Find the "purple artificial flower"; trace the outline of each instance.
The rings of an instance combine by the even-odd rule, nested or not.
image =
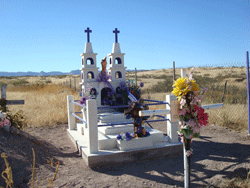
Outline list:
[[[144,85],[144,83],[142,81],[140,84],[140,87],[143,87]]]
[[[85,97],[81,97],[80,102],[81,105],[86,104],[86,98]]]
[[[125,133],[125,137],[127,141],[131,140],[132,139],[132,135],[131,137],[130,133],[126,132],[128,133]]]
[[[122,140],[122,135],[120,133],[117,137],[117,140]]]
[[[140,126],[137,128],[137,133],[142,133],[143,128]]]
[[[121,89],[122,88],[125,88],[126,86],[126,84],[123,80],[120,84]]]

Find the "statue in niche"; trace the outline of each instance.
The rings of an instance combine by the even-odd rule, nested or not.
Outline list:
[[[107,64],[106,57],[104,57],[101,62],[102,68],[101,74],[103,75],[106,74],[106,68]]]

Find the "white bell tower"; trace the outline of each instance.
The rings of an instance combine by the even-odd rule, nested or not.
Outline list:
[[[117,28],[115,28],[115,30],[112,32],[115,33],[115,42],[113,45],[112,53],[108,54],[109,58],[108,62],[109,66],[108,71],[110,73],[111,77],[111,81],[112,83],[126,81],[126,67],[124,67],[124,57],[125,53],[121,53],[120,46],[118,42],[118,36],[117,34],[121,32],[117,30]]]
[[[89,33],[90,33],[93,31],[88,28],[84,31],[87,33],[87,42],[85,45],[85,52],[80,55],[82,58],[82,68],[80,69],[81,71],[82,89],[85,91],[85,90],[87,83],[96,82],[96,81],[98,74],[98,69],[96,65],[96,57],[97,53],[93,53],[92,45],[90,42],[90,38]]]

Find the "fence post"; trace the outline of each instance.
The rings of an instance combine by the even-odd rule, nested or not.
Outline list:
[[[247,77],[247,92],[248,108],[248,135],[250,135],[250,90],[249,86],[250,88],[249,83],[249,53],[247,50],[246,55],[246,61]]]
[[[67,96],[67,100],[68,116],[68,122],[69,130],[73,130],[76,129],[76,126],[75,117],[71,114],[75,112],[74,109],[74,104],[69,101],[74,101],[74,99],[73,95],[69,95]]]
[[[170,114],[167,114],[167,119],[168,117],[169,121],[167,121],[167,135],[169,136],[170,140],[170,142],[174,143],[178,142],[178,135],[177,130],[178,132],[178,128],[179,112],[178,114],[179,106],[179,101],[177,100],[175,95],[166,95],[166,102],[170,104],[170,107],[167,103],[165,108],[170,110]]]
[[[87,107],[87,132],[89,153],[91,154],[98,153],[98,134],[97,117],[97,109],[96,100],[92,99],[90,99],[86,101]]]
[[[173,61],[173,83],[175,80],[175,61]]]
[[[4,98],[6,101],[6,86],[8,85],[3,84],[1,87],[1,98]],[[6,104],[2,106],[3,112],[6,112],[7,111]]]
[[[137,87],[137,69],[135,67],[135,83]]]

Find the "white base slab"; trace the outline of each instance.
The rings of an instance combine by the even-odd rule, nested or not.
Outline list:
[[[118,135],[105,135],[100,132],[98,133],[99,145],[99,149],[98,153],[94,154],[90,154],[87,143],[87,137],[76,130],[72,130],[66,129],[71,139],[76,146],[78,150],[89,167],[93,167],[109,165],[113,165],[121,163],[131,162],[135,161],[148,159],[158,157],[163,157],[171,155],[176,155],[182,154],[182,143],[178,142],[179,143],[170,143],[167,136],[164,136],[162,132],[154,129],[151,130],[151,136],[135,139],[128,141],[125,140],[121,141],[117,141],[116,136]],[[148,127],[145,128],[148,129]]]

